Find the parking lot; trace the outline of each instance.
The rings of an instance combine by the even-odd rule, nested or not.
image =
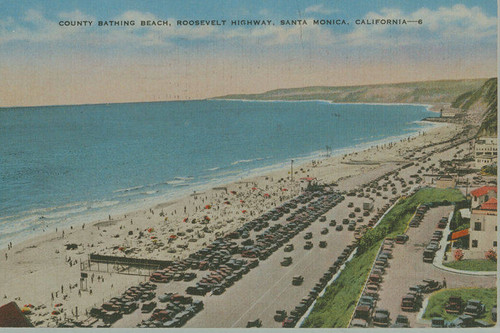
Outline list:
[[[407,316],[411,327],[427,327],[423,324],[416,323],[416,319],[418,312],[405,312],[401,310],[401,301],[411,286],[422,284],[422,280],[427,279],[435,280],[441,283],[446,278],[447,288],[472,287],[493,287],[497,284],[494,276],[474,276],[458,274],[453,273],[439,269],[430,263],[423,262],[423,252],[425,247],[431,239],[434,231],[437,230],[436,226],[441,217],[448,216],[453,209],[453,206],[443,206],[430,209],[425,215],[419,227],[415,228],[409,228],[407,232],[409,239],[404,245],[400,244],[395,244],[393,250],[393,257],[390,261],[390,266],[383,277],[377,308],[381,308],[389,310],[392,321],[400,314]]]

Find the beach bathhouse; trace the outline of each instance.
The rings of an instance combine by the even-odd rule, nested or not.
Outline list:
[[[497,149],[498,141],[496,137],[482,137],[477,139],[475,143],[474,150],[475,163],[475,167],[479,169],[486,165],[497,164]]]

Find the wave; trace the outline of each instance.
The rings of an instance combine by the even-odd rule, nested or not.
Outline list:
[[[157,193],[159,193],[159,190],[155,190],[151,191],[142,192],[139,194],[146,195],[151,195]]]
[[[183,181],[195,179],[194,178],[193,176],[188,176],[186,177],[174,177],[174,180],[183,180]]]
[[[221,168],[219,167],[213,167],[215,168],[210,168],[206,170],[208,171],[215,171]]]
[[[254,158],[256,159],[240,160],[236,161],[231,163],[231,165],[235,165],[245,163],[251,163],[251,162],[264,160],[266,158]]]
[[[113,206],[120,203],[120,201],[98,201],[100,202],[95,202],[93,203],[89,206],[86,207],[89,209],[103,208],[106,207]]]
[[[127,192],[131,191],[135,191],[141,189],[145,187],[144,185],[139,185],[141,186],[136,186],[128,188],[123,189],[119,189],[112,192],[114,193]]]
[[[180,183],[172,185],[175,187],[179,187],[190,186],[189,184],[183,183]]]

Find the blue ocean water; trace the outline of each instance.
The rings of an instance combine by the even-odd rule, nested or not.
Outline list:
[[[64,106],[0,109],[0,248],[9,241],[25,238],[44,229],[106,217],[109,213],[124,212],[147,201],[160,201],[184,193],[247,176],[254,172],[288,165],[291,158],[299,161],[317,158],[324,152],[327,145],[338,152],[418,132],[431,125],[419,122],[422,118],[436,116],[424,106],[403,105],[333,104],[321,101],[295,102],[270,102],[209,100],[205,101],[142,103],[100,105]]]

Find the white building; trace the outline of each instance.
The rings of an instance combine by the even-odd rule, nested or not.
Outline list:
[[[485,252],[491,249],[497,250],[497,201],[496,197],[497,191],[497,187],[491,187],[485,186],[471,192],[472,198],[472,203],[469,233],[470,240],[469,249],[465,259],[485,259]]]
[[[486,165],[497,164],[497,149],[498,141],[496,137],[482,137],[477,139],[475,143],[475,149],[474,153],[475,161],[475,167],[479,169]]]

